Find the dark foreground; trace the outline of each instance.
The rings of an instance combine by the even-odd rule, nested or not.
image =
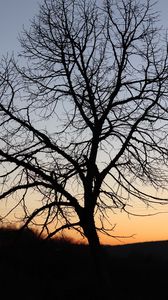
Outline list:
[[[39,240],[30,230],[20,236],[16,230],[8,230],[0,229],[0,285],[1,297],[6,300],[10,299],[25,300],[96,300],[95,293],[96,286],[93,285],[95,275],[93,269],[88,247],[83,245],[75,245],[64,240],[50,241]],[[162,300],[168,300],[168,241],[161,242],[138,244],[124,246],[104,247],[107,259],[108,259],[107,270],[111,286],[111,294],[107,299],[116,300],[128,300],[153,300],[157,299]]]

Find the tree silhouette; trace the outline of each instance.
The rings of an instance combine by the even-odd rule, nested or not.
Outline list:
[[[4,59],[1,63],[0,133],[1,191],[0,199],[14,197],[16,202],[8,214],[18,206],[23,207],[24,217],[24,226],[34,223],[42,222],[42,229],[48,232],[49,238],[64,229],[73,228],[82,233],[87,239],[94,254],[100,246],[98,231],[107,232],[104,221],[108,216],[107,212],[116,208],[128,211],[127,205],[133,197],[147,203],[165,203],[166,199],[158,198],[142,189],[142,184],[146,183],[151,185],[156,189],[164,186],[167,181],[167,135],[168,129],[167,114],[168,78],[167,43],[162,31],[158,26],[157,14],[149,0],[141,2],[134,0],[104,1],[44,0],[39,12],[31,24],[30,30],[24,30],[20,38],[22,49],[17,63],[12,59]],[[30,207],[32,191],[38,200],[37,206]],[[53,223],[53,231],[48,229]],[[24,67],[18,66],[23,63]]]

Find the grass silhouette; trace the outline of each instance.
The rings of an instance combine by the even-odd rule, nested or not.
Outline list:
[[[48,241],[38,237],[36,233],[28,229],[21,232],[14,228],[0,228],[0,271],[1,293],[4,299],[44,300],[62,300],[66,299],[71,300],[95,300],[94,295],[94,289],[92,285],[94,275],[88,245],[74,244],[72,239],[53,239]],[[112,291],[112,295],[109,295],[109,299],[120,300],[120,299],[139,300],[168,299],[167,284],[168,252],[168,242],[159,242],[135,244],[122,246],[103,246],[108,257],[109,261],[107,268],[111,279]]]

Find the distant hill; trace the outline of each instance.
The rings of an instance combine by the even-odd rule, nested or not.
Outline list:
[[[154,259],[168,261],[168,241],[153,241],[151,242],[146,242],[130,244],[113,246],[107,246],[107,250],[111,256],[121,258],[121,257],[126,258],[132,258],[136,256],[140,259],[144,257],[150,257],[150,259]]]

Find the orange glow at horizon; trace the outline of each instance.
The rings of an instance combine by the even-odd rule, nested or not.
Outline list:
[[[129,217],[125,214],[118,216],[118,223],[116,219],[116,227],[112,233],[112,235],[117,236],[119,237],[114,238],[103,235],[99,236],[102,243],[103,244],[118,245],[142,242],[153,241],[168,240],[168,210],[167,212],[165,208],[165,213],[159,213],[155,215],[147,216],[140,217],[132,216]]]
[[[118,245],[127,244],[141,242],[151,241],[168,240],[168,205],[156,205],[155,209],[147,208],[140,203],[135,203],[135,207],[138,213],[146,216],[135,216],[129,215],[124,212],[116,211],[113,213],[109,211],[109,219],[113,227],[116,223],[114,230],[110,233],[115,237],[110,237],[106,235],[99,234],[101,244]],[[86,239],[85,239],[78,233],[74,230],[66,230],[63,236],[72,238],[75,242],[80,243],[86,243]],[[37,201],[35,195],[31,195],[32,209],[35,209],[35,204],[37,205]],[[4,202],[0,202],[1,213],[6,210],[7,206]],[[19,214],[19,207],[15,213],[18,217]],[[10,199],[12,201],[8,202],[13,205],[14,204],[14,199]],[[152,215],[152,213],[156,213],[156,215]]]
[[[135,217],[128,217],[128,215],[122,213],[116,217],[114,216],[116,227],[111,233],[113,237],[103,234],[99,234],[101,244],[106,245],[120,245],[136,243],[142,242],[155,241],[168,240],[168,213],[167,212],[159,214],[153,216]],[[87,243],[86,239],[79,233],[74,230],[66,230],[58,235],[72,239],[76,243]]]
[[[168,213],[166,212],[155,215],[151,216],[138,217],[132,216],[130,217],[126,214],[121,214],[117,216],[114,215],[116,226],[113,232],[111,232],[112,237],[103,234],[99,234],[101,244],[106,245],[121,245],[135,243],[143,242],[154,241],[168,240]],[[80,243],[86,243],[86,241],[78,232],[71,230],[67,230],[69,231],[65,231],[65,236],[72,238],[75,242]]]

